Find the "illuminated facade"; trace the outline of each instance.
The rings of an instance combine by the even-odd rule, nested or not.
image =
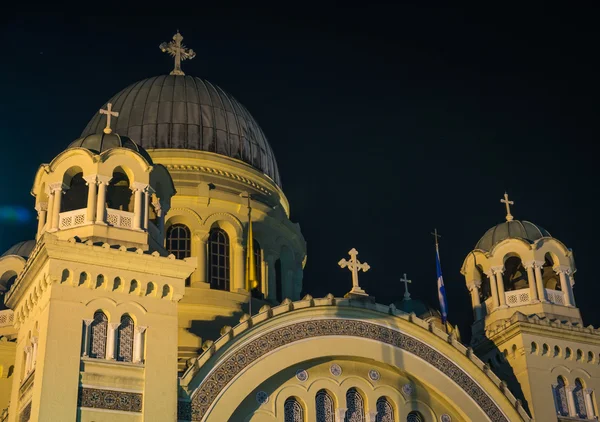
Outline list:
[[[6,308],[0,311],[0,405],[4,410],[0,420],[17,421],[317,421],[321,422],[398,421],[504,421],[555,420],[594,419],[597,414],[595,391],[598,386],[600,349],[596,330],[584,327],[572,290],[575,267],[571,252],[544,230],[530,223],[507,221],[488,232],[465,261],[462,271],[471,292],[475,317],[472,348],[463,345],[457,329],[442,324],[439,315],[408,295],[397,305],[380,305],[359,286],[358,269],[353,270],[353,288],[344,298],[300,296],[307,248],[298,224],[292,222],[273,151],[257,123],[239,101],[207,81],[182,74],[180,60],[194,56],[178,34],[160,49],[176,57],[172,74],[142,80],[115,94],[90,121],[80,137],[37,172],[32,189],[39,221],[35,239],[15,245],[0,258],[0,279]],[[255,257],[258,285],[248,293],[246,279],[248,252]],[[248,196],[252,210],[254,249],[247,252]],[[351,252],[352,259],[343,265],[368,270]]]

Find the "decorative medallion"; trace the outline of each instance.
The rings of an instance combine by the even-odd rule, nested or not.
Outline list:
[[[411,384],[406,384],[402,386],[402,392],[407,396],[411,396],[413,393],[413,388]]]
[[[266,404],[269,400],[269,395],[264,391],[258,391],[256,395],[256,400],[259,405],[261,405]]]
[[[450,415],[446,414],[442,414],[444,415],[441,415],[440,420],[442,422],[451,422],[452,419]]]
[[[302,321],[279,327],[258,337],[232,353],[221,361],[208,361],[214,365],[214,370],[201,381],[191,398],[191,418],[181,417],[180,420],[201,421],[217,397],[236,376],[245,368],[253,364],[269,352],[294,343],[311,338],[343,336],[370,339],[401,349],[423,360],[448,377],[460,388],[474,400],[492,422],[508,422],[508,420],[494,401],[461,367],[424,342],[397,330],[361,320],[334,318],[326,318],[318,320]],[[180,415],[188,415],[188,403],[180,400]],[[333,375],[341,374],[341,368],[332,366],[330,370]]]
[[[332,375],[336,376],[336,377],[341,375],[342,373],[342,369],[340,365],[336,364],[332,364],[330,368],[330,371]]]
[[[378,381],[380,378],[380,374],[377,370],[373,369],[371,369],[368,374],[370,379],[374,381]]]
[[[299,369],[296,373],[296,377],[299,381],[304,382],[308,379],[308,375],[307,371],[303,369]]]

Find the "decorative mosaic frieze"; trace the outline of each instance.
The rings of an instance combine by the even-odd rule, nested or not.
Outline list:
[[[131,412],[142,412],[143,393],[139,393],[118,391],[90,388],[84,387],[80,387],[79,391],[78,404],[79,407],[95,408]]]
[[[449,359],[425,343],[392,329],[364,321],[344,319],[324,319],[305,321],[279,328],[264,334],[238,350],[218,365],[200,384],[193,394],[191,403],[180,401],[179,420],[201,421],[216,398],[223,390],[242,370],[268,353],[283,346],[313,337],[334,336],[351,336],[371,339],[394,346],[411,353],[429,363],[452,380],[471,397],[493,422],[509,422],[496,404],[488,395],[468,374]]]

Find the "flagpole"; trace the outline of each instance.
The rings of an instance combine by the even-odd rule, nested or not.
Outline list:
[[[430,234],[434,235],[435,241],[435,245],[437,265],[439,266],[439,274],[437,274],[438,278],[438,283],[439,285],[439,277],[441,277],[441,261],[439,251],[439,243],[438,239],[442,236],[438,235],[437,228],[434,228],[434,232]],[[443,312],[445,312],[445,309],[442,309],[442,319],[444,323],[446,334],[449,334],[448,323],[447,319],[448,318],[444,317]],[[438,297],[440,293],[440,286],[438,285]]]

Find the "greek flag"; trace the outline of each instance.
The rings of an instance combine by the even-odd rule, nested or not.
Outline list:
[[[436,265],[437,275],[438,295],[440,304],[440,308],[442,317],[442,322],[445,323],[447,319],[447,308],[448,310],[445,288],[443,280],[440,261],[439,253],[439,249],[436,245]]]

